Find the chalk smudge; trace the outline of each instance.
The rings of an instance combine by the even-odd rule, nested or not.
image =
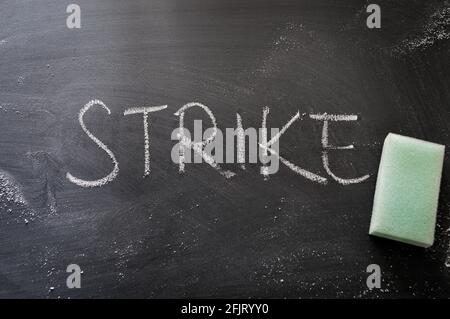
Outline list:
[[[31,161],[33,172],[39,181],[42,188],[42,192],[43,196],[44,204],[49,214],[57,214],[57,205],[56,190],[59,185],[62,173],[60,169],[62,164],[51,154],[43,151],[37,151],[35,152],[28,152],[27,155],[28,159]]]
[[[12,205],[26,206],[27,202],[18,183],[14,179],[14,178],[4,171],[0,171],[0,199],[1,203],[14,204]]]
[[[24,84],[25,78],[24,76],[19,76],[17,79],[18,86],[19,84],[20,86]]]
[[[4,213],[10,214],[14,214],[14,217],[19,217],[23,218],[23,222],[27,224],[34,219],[34,212],[28,208],[28,203],[23,193],[22,188],[18,182],[8,173],[4,171],[0,170],[0,217],[4,217]]]
[[[450,239],[447,243],[447,249],[444,261],[444,265],[447,269],[448,271],[450,268]],[[447,235],[447,239],[448,238],[450,234],[450,228],[449,228],[443,232]],[[442,227],[439,224],[438,223],[436,226],[438,229]],[[450,204],[448,204],[447,207],[450,207]]]
[[[297,24],[293,22],[288,22],[285,26],[278,30],[280,34],[273,41],[271,45],[271,49],[268,55],[264,57],[262,61],[258,63],[258,65],[254,73],[267,78],[271,74],[279,71],[276,61],[280,53],[287,53],[297,49],[303,45],[299,39],[299,33],[304,33],[305,30],[303,24]],[[312,37],[313,34],[308,32],[308,36]]]
[[[443,6],[436,10],[434,12],[426,21],[421,31],[408,37],[399,44],[393,48],[393,54],[399,56],[417,51],[422,51],[433,46],[437,42],[450,39],[450,1],[445,1]]]

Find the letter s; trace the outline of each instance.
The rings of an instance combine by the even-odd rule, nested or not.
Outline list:
[[[79,122],[83,130],[88,136],[91,140],[107,153],[111,159],[114,165],[113,171],[106,176],[100,179],[91,181],[83,180],[73,176],[69,171],[66,176],[71,182],[79,186],[84,187],[95,187],[102,186],[114,180],[118,174],[119,170],[119,166],[117,161],[112,151],[108,149],[108,147],[91,133],[86,127],[83,119],[84,115],[92,106],[96,105],[100,106],[106,110],[110,115],[111,113],[110,109],[101,101],[99,100],[92,100],[85,105],[80,111],[78,116]]]

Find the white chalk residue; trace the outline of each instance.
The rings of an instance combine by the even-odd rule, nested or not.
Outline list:
[[[445,263],[444,262],[445,267],[450,268],[450,256],[449,254],[446,258]]]
[[[424,50],[434,45],[436,42],[450,39],[450,3],[445,0],[444,6],[436,10],[428,19],[425,23],[421,31],[404,40],[393,49],[394,54],[401,55],[413,52],[417,50]]]
[[[0,171],[0,202],[5,203],[11,205],[16,205],[22,207],[28,204],[24,196],[21,188],[18,183],[14,179],[14,178],[4,171]]]
[[[450,269],[450,241],[448,241],[447,244],[447,250],[444,262],[444,266],[449,269]],[[445,232],[447,236],[448,239],[450,234],[450,228],[448,228]],[[438,229],[441,227],[439,223],[437,223],[436,226],[437,230]],[[447,208],[450,208],[450,204],[447,204]]]
[[[24,84],[25,78],[24,76],[18,76],[17,81],[18,85],[20,85],[20,86]]]
[[[29,205],[25,197],[21,186],[9,173],[0,170],[0,219],[4,213],[8,213],[7,217],[11,217],[17,221],[15,222],[23,222],[27,224],[35,219],[35,212],[29,208]]]
[[[83,180],[73,176],[69,171],[66,176],[71,182],[79,186],[84,187],[95,187],[102,186],[110,182],[115,179],[119,172],[119,166],[114,154],[108,147],[91,133],[85,126],[83,118],[85,113],[94,105],[98,105],[105,109],[110,115],[111,113],[110,109],[101,101],[99,100],[92,100],[85,105],[79,112],[79,122],[83,130],[94,143],[100,148],[106,152],[111,159],[114,165],[113,170],[106,176],[100,179],[92,181]]]

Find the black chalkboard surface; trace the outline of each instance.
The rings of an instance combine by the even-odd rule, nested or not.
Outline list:
[[[0,296],[49,298],[112,297],[167,298],[190,297],[351,298],[450,297],[450,213],[448,153],[444,165],[434,247],[424,249],[368,236],[374,190],[383,141],[388,131],[448,145],[450,141],[449,21],[450,7],[449,1],[376,1],[381,9],[381,28],[367,28],[367,1],[291,0],[171,0],[133,1],[79,0],[81,28],[69,29],[66,23],[68,2],[51,0],[25,1],[1,1],[0,7]],[[297,112],[299,117],[279,138],[279,153],[283,158],[301,168],[327,178],[327,184],[311,181],[280,161],[279,171],[264,178],[260,164],[224,164],[222,169],[235,173],[234,177],[226,176],[206,163],[186,164],[182,175],[170,156],[175,142],[170,135],[179,125],[179,116],[174,114],[186,103],[200,102],[212,111],[219,129],[236,128],[236,112],[241,116],[243,127],[261,128],[263,112],[268,107],[267,128],[282,128]],[[328,150],[329,169],[336,175],[348,179],[371,175],[366,180],[345,186],[328,175],[322,162],[323,122],[310,118],[313,114],[355,115],[355,120],[328,123],[328,144],[337,146],[354,145],[352,149]],[[81,187],[67,179],[67,173],[84,180],[97,180],[109,174],[115,167],[111,159],[82,129],[78,116],[84,105],[98,98],[111,113],[97,104],[84,114],[84,126],[114,154],[119,170],[112,180],[99,187]],[[126,109],[166,105],[166,109],[148,114],[150,173],[145,177],[143,114],[124,115]],[[66,287],[67,265],[78,264],[82,271],[80,290]],[[370,289],[366,286],[367,265],[378,264],[381,270],[381,289]],[[210,124],[209,116],[200,108],[185,111],[185,127],[192,127],[195,118]]]

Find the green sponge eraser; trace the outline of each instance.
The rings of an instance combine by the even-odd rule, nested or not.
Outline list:
[[[430,247],[434,241],[436,217],[445,146],[405,136],[389,133],[384,142],[377,180],[370,226],[369,234],[423,247]]]

